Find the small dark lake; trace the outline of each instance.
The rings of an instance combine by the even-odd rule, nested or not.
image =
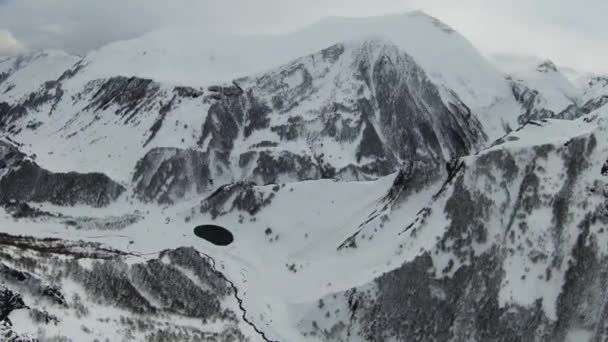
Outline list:
[[[234,240],[233,234],[225,228],[215,225],[203,225],[197,226],[194,230],[194,234],[198,237],[203,239],[215,245],[220,246],[226,246],[232,243]]]

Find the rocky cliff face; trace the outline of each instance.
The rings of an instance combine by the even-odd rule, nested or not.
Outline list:
[[[592,78],[587,82],[586,88],[584,92],[582,101],[583,105],[583,109],[585,113],[590,113],[596,110],[601,108],[608,103],[608,95],[606,95],[608,88],[608,77],[597,76]]]
[[[578,104],[574,101],[572,101],[565,107],[557,109],[557,111],[547,108],[546,103],[547,100],[543,97],[542,91],[530,88],[525,81],[519,80],[511,80],[513,94],[515,98],[521,105],[524,111],[518,118],[519,123],[523,124],[529,120],[538,120],[550,118],[563,119],[567,119],[569,120],[577,118],[588,113],[584,108],[580,108]]]
[[[19,201],[48,202],[63,206],[72,206],[80,204],[96,207],[106,206],[115,200],[124,192],[125,188],[113,181],[105,175],[97,173],[81,174],[75,172],[67,173],[54,173],[42,168],[18,150],[16,146],[6,141],[0,141],[0,202]]]
[[[200,194],[213,188],[213,180],[210,176],[209,164],[210,160],[207,154],[196,150],[182,150],[174,148],[155,148],[149,152],[137,165],[134,173],[135,191],[142,200],[149,202],[153,201],[162,204],[171,204],[192,194]]]
[[[467,107],[454,96],[452,103],[444,103],[438,90],[412,58],[390,43],[380,40],[371,40],[344,45],[338,44],[311,56],[299,59],[277,70],[259,77],[237,80],[244,92],[219,96],[211,106],[203,130],[200,142],[228,170],[232,160],[236,159],[245,176],[261,185],[293,179],[300,180],[339,177],[353,179],[375,178],[394,172],[402,162],[415,160],[426,165],[430,171],[450,158],[471,152],[485,140],[481,125]]]
[[[597,76],[591,77],[587,83],[581,86],[577,86],[565,77],[560,70],[553,62],[546,60],[536,66],[533,70],[515,71],[507,78],[511,85],[513,95],[522,107],[522,111],[518,119],[519,124],[523,124],[529,120],[538,120],[551,118],[572,120],[591,113],[600,108],[606,103],[606,82],[602,81],[603,77]]]
[[[420,251],[417,256],[375,279],[373,283],[322,298],[324,305],[317,317],[326,311],[334,318],[331,325],[322,320],[301,322],[303,332],[326,341],[374,341],[397,340],[427,341],[466,340],[501,341],[509,340],[536,341],[604,340],[606,336],[605,318],[606,256],[606,226],[608,219],[605,170],[606,147],[597,144],[604,138],[605,117],[580,121],[582,134],[576,134],[559,142],[545,139],[523,146],[517,141],[553,131],[560,126],[555,122],[538,123],[513,134],[477,156],[464,158],[462,166],[450,178],[428,207],[421,211],[415,221],[400,233],[403,243],[400,248],[406,250],[416,245],[418,239],[429,238],[429,230],[436,238],[432,248]],[[334,308],[343,308],[347,311],[334,316]],[[444,224],[435,216],[448,218]]]
[[[210,190],[213,186],[241,180],[254,181],[259,185],[326,178],[353,180],[372,179],[390,174],[399,168],[402,163],[416,161],[415,165],[426,170],[429,179],[434,178],[448,159],[475,151],[487,139],[474,113],[454,95],[451,102],[445,104],[438,90],[412,58],[390,43],[380,40],[367,40],[346,45],[338,44],[313,55],[299,59],[272,72],[256,77],[241,79],[231,85],[209,87],[209,94],[203,100],[208,108],[196,149],[157,148],[150,150],[137,165],[135,173],[136,192],[141,199],[169,203]],[[113,107],[112,103],[122,103],[113,112],[126,117],[125,122],[137,119],[137,111],[152,110],[160,90],[148,90],[151,84],[133,81],[145,88],[121,83],[111,86],[117,80],[109,80],[94,94],[91,106],[98,110]],[[156,132],[161,129],[164,118],[177,104],[174,98],[161,108],[146,143],[154,142]],[[118,99],[109,88],[117,88],[122,100]]]

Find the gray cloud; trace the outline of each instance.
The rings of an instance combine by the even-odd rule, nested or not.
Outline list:
[[[0,36],[0,53],[15,53],[20,48],[58,48],[81,54],[112,41],[136,37],[148,31],[165,26],[180,25],[195,25],[208,33],[223,31],[250,32],[282,32],[299,28],[328,15],[365,16],[422,9],[451,25],[469,39],[485,54],[510,53],[551,58],[558,63],[589,70],[608,71],[604,61],[608,59],[608,31],[603,28],[604,14],[608,12],[608,2],[601,0],[558,1],[546,0],[315,0],[102,0],[0,0],[0,29],[12,33],[15,39]]]

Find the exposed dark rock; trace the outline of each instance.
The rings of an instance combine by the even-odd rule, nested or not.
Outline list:
[[[34,219],[44,217],[56,217],[57,215],[35,208],[24,202],[13,200],[5,201],[7,200],[0,199],[0,206],[15,219]]]
[[[231,153],[239,133],[239,129],[243,125],[246,108],[245,100],[240,97],[223,100],[213,103],[210,107],[202,129],[202,134],[198,143],[200,147],[207,147],[208,151],[212,150],[219,161],[227,165]]]
[[[158,132],[160,130],[167,115],[171,110],[174,103],[176,99],[175,95],[170,101],[160,107],[159,111],[159,115],[154,123],[149,130],[150,134],[145,143],[144,142],[144,147],[148,145],[154,138]]]
[[[209,92],[217,93],[223,95],[227,97],[237,97],[243,94],[243,89],[235,83],[234,82],[232,86],[210,86],[208,89]]]
[[[0,278],[5,282],[11,283],[22,289],[27,290],[36,295],[48,299],[58,305],[67,306],[67,302],[64,296],[58,288],[48,283],[28,272],[21,271],[10,267],[0,262]],[[0,320],[2,320],[1,316]]]
[[[384,151],[384,145],[372,124],[368,121],[366,121],[361,142],[358,149],[356,158],[358,163],[360,164],[362,157],[383,159],[386,158]]]
[[[288,119],[288,123],[284,125],[279,125],[271,127],[271,131],[276,133],[282,141],[292,141],[298,139],[301,135],[301,133],[304,129],[305,124],[301,116],[293,116]]]
[[[0,198],[4,201],[15,200],[20,201],[49,202],[57,205],[70,206],[82,204],[98,207],[106,206],[119,197],[126,190],[103,174],[95,173],[84,174],[74,173],[52,173],[27,160],[21,163],[18,167],[13,169],[0,179]]]
[[[239,167],[243,169],[245,169],[249,167],[255,159],[257,157],[258,153],[254,151],[249,151],[240,155],[239,160]]]
[[[160,89],[159,85],[151,80],[134,77],[130,78],[119,76],[102,81],[102,83],[98,85],[96,81],[92,88],[96,90],[92,96],[89,103],[84,109],[93,111],[106,110],[112,106],[115,108],[115,114],[121,116],[127,124],[132,118],[140,112],[149,111],[155,106],[157,94],[159,93]]]
[[[15,310],[25,308],[26,306],[21,296],[21,295],[15,293],[3,286],[0,286],[0,321],[5,321],[10,313]]]
[[[39,214],[21,205],[21,207],[15,206],[17,202],[29,201],[38,202],[49,202],[59,205],[69,205],[82,204],[97,207],[103,207],[115,200],[124,192],[124,188],[103,174],[97,173],[82,174],[73,172],[69,173],[53,173],[42,168],[22,154],[15,145],[5,141],[0,141],[0,160],[2,161],[4,174],[0,176],[0,203],[10,206],[17,210],[17,215]]]
[[[545,108],[543,94],[538,91],[528,87],[523,81],[510,79],[512,91],[515,98],[521,105],[524,111],[518,118],[519,124],[524,124],[530,120],[538,120],[550,118],[559,119],[565,119],[572,120],[587,114],[594,109],[591,103],[588,108],[578,106],[573,100],[571,104],[557,112]],[[553,63],[549,65],[539,66],[543,71],[552,70]]]
[[[266,151],[261,151],[258,155],[257,163],[252,173],[252,177],[261,182],[261,185],[279,183],[280,177],[285,176],[293,179],[302,180],[317,179],[321,178],[321,168],[312,158],[287,151],[281,151],[278,155],[270,153]]]
[[[552,72],[558,72],[558,70],[555,64],[550,60],[546,60],[537,67],[536,70],[543,73]]]
[[[604,95],[594,99],[592,99],[586,102],[581,109],[583,113],[587,114],[593,112],[593,111],[602,107],[607,104],[608,104],[608,95]]]
[[[174,90],[178,96],[183,97],[193,98],[197,98],[201,97],[204,93],[203,89],[198,89],[190,87],[180,86],[178,86],[174,88]]]
[[[273,148],[279,146],[279,142],[263,141],[261,142],[251,146],[252,149],[259,148]]]
[[[7,72],[4,72],[0,73],[0,84],[1,84],[11,75]]]
[[[344,44],[337,44],[332,46],[321,51],[321,54],[324,60],[326,60],[331,63],[335,63],[342,54],[344,53],[345,49],[343,45]]]
[[[262,102],[258,100],[249,93],[248,100],[249,103],[246,117],[248,118],[247,123],[244,129],[244,133],[245,137],[249,137],[255,130],[260,130],[268,128],[270,124],[270,120],[267,115],[271,112],[271,109]]]
[[[486,139],[474,113],[453,94],[451,101],[444,102],[437,88],[412,58],[391,44],[370,39],[348,52],[354,54],[356,60],[350,69],[338,65],[346,51],[344,44],[338,44],[313,55],[295,61],[283,67],[256,78],[247,78],[239,81],[246,85],[244,90],[236,83],[231,86],[213,86],[208,89],[216,98],[210,105],[198,143],[215,167],[210,171],[214,178],[234,179],[235,171],[231,162],[237,140],[250,138],[256,131],[269,130],[277,135],[281,141],[303,141],[311,151],[311,157],[296,152],[279,150],[276,142],[262,142],[251,147],[263,151],[239,151],[239,167],[248,169],[240,179],[251,179],[261,184],[275,183],[282,179],[300,180],[339,177],[350,180],[373,179],[396,171],[403,162],[415,162],[415,167],[422,167],[418,171],[430,172],[426,180],[436,178],[446,160],[475,151]],[[323,82],[339,82],[343,77],[360,81],[359,90],[344,99],[329,99],[312,113],[299,113],[294,110],[302,103],[323,95],[313,77],[324,78],[334,66],[344,69],[335,79],[323,79]],[[361,139],[356,153],[342,170],[331,163],[323,148],[323,138],[338,143],[353,143]],[[286,116],[280,123],[272,123],[271,118]],[[265,102],[270,97],[271,106]]]
[[[200,213],[209,213],[213,219],[226,214],[234,210],[246,212],[253,216],[266,206],[270,204],[274,196],[274,193],[268,193],[260,191],[253,183],[241,183],[243,182],[223,186],[201,202],[200,209]]]
[[[135,192],[140,199],[147,202],[155,201],[162,204],[170,204],[185,197],[202,193],[210,188],[211,175],[208,166],[208,157],[206,153],[191,149],[185,150],[174,148],[156,148],[151,150],[137,163],[133,179],[136,185]]]
[[[183,341],[214,340],[242,342],[247,341],[238,327],[240,319],[236,312],[222,305],[227,300],[235,300],[233,288],[214,267],[208,257],[201,255],[192,248],[162,251],[158,259],[125,263],[118,254],[106,259],[104,250],[98,250],[96,245],[79,242],[64,242],[66,246],[60,257],[50,248],[44,250],[35,246],[52,245],[54,241],[28,238],[28,244],[15,244],[3,249],[0,255],[0,276],[4,282],[28,292],[27,299],[32,298],[31,302],[25,303],[21,295],[0,285],[0,341],[34,341],[33,337],[25,340],[12,329],[8,314],[17,309],[26,310],[32,322],[38,329],[35,336],[46,340],[46,325],[63,325],[60,318],[66,315],[81,318],[86,333],[87,319],[92,319],[91,315],[96,314],[96,325],[106,325],[117,330],[127,338],[135,333],[150,335],[157,334],[160,325],[166,338],[181,336]],[[200,327],[180,323],[181,318],[199,318],[204,323],[218,324],[221,328],[203,332]],[[71,283],[77,285],[64,288],[54,288],[50,291],[43,291],[47,278],[52,278],[59,284]],[[102,313],[87,309],[87,303],[110,307],[113,313],[106,318]],[[71,249],[88,251],[86,267],[77,261],[80,255],[67,253]],[[66,334],[56,335],[59,340],[72,338],[76,331],[71,327],[62,326]],[[16,237],[7,236],[7,239],[20,240]],[[7,267],[5,261],[16,267]],[[55,298],[50,302],[43,298]],[[58,315],[50,314],[49,308]],[[57,298],[64,301],[56,302]]]
[[[0,340],[8,342],[39,342],[39,340],[28,335],[23,335],[18,333],[14,331],[12,325],[7,321],[0,321]]]

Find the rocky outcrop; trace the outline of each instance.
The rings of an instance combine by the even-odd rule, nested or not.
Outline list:
[[[607,249],[598,241],[604,241],[608,219],[606,207],[605,176],[600,172],[605,159],[605,149],[598,147],[596,134],[604,129],[573,136],[567,143],[541,143],[528,147],[511,149],[509,141],[460,162],[460,167],[450,167],[450,175],[446,184],[431,202],[401,234],[403,241],[399,251],[411,250],[423,240],[434,239],[433,247],[421,249],[398,267],[379,276],[372,283],[322,298],[325,308],[346,308],[346,313],[329,311],[330,321],[301,321],[304,336],[312,335],[325,341],[347,341],[355,339],[366,341],[404,340],[419,341],[474,340],[483,341],[536,341],[603,340],[607,337],[606,322]],[[552,123],[546,122],[541,124],[549,132]],[[355,236],[350,243],[363,241]],[[319,309],[319,318],[327,309]],[[525,128],[512,136],[524,134]],[[392,214],[384,213],[389,221]],[[402,182],[398,176],[395,185]]]
[[[426,170],[440,169],[448,159],[475,151],[486,139],[480,124],[468,107],[455,96],[446,104],[439,91],[412,58],[390,43],[380,40],[367,40],[359,43],[334,45],[316,54],[305,57],[257,78],[240,79],[238,87],[210,87],[210,91],[220,95],[211,104],[198,145],[219,163],[212,172],[224,175],[232,173],[230,159],[237,157],[244,179],[254,181],[260,185],[286,181],[341,177],[352,179],[366,179],[380,177],[396,171],[402,162],[415,162]],[[342,154],[338,163],[330,146],[346,146],[353,145],[354,154]],[[303,151],[287,150],[283,146],[290,143],[306,146]],[[237,145],[242,146],[241,138],[253,148],[246,150],[236,150]],[[257,141],[255,136],[262,133],[271,140]],[[331,92],[325,90],[329,83],[335,90]]]
[[[582,110],[587,114],[599,109],[608,104],[608,77],[602,76],[595,76],[590,79],[586,85],[582,101]]]
[[[538,90],[528,87],[524,81],[511,79],[509,79],[514,97],[520,104],[522,106],[523,112],[518,118],[519,125],[531,120],[538,120],[551,118],[572,120],[589,113],[590,111],[584,107],[586,106],[581,107],[577,102],[571,100],[569,105],[557,111],[552,110],[547,108],[547,104],[543,94]]]
[[[584,113],[588,114],[608,104],[608,95],[603,95],[596,98],[591,99],[586,102],[581,109]]]
[[[93,173],[86,174],[72,173],[53,173],[43,169],[31,161],[24,161],[15,169],[7,173],[0,181],[0,192],[3,200],[13,200],[39,202],[48,202],[63,206],[73,206],[79,204],[89,205],[95,207],[102,207],[108,205],[119,197],[126,189],[103,174]]]
[[[148,152],[138,163],[132,180],[136,184],[135,191],[137,196],[142,200],[148,202],[157,202],[163,204],[171,204],[188,196],[200,194],[212,188],[213,182],[209,165],[209,159],[207,154],[193,149],[187,150],[172,148],[155,148]]]
[[[51,115],[57,105],[62,99],[64,92],[60,82],[54,81],[47,81],[42,85],[38,91],[31,93],[19,103],[12,105],[6,102],[0,102],[0,130],[6,131],[12,134],[18,134],[21,128],[15,124],[20,120],[26,118],[28,113],[38,110],[42,105],[49,104],[49,115]],[[26,128],[34,130],[37,128],[37,122],[34,118],[30,118],[26,124]]]
[[[225,215],[231,212],[236,211],[249,214],[252,218],[265,207],[271,204],[276,192],[280,191],[281,186],[277,185],[273,186],[271,190],[269,187],[259,187],[252,183],[246,183],[240,182],[223,186],[218,189],[209,196],[203,200],[198,208],[192,208],[190,215],[185,219],[188,220],[199,213],[208,214],[214,219]]]
[[[23,154],[13,145],[0,140],[0,202],[20,201],[49,202],[57,205],[70,206],[79,204],[100,207],[106,206],[118,198],[126,190],[121,186],[105,175],[97,173],[80,174],[75,172],[69,173],[54,173],[42,168]]]
[[[137,114],[142,111],[149,111],[155,103],[155,97],[160,90],[159,85],[151,80],[132,77],[130,78],[118,76],[105,80],[98,86],[91,84],[90,87],[96,90],[85,110],[90,110],[99,111],[107,109],[111,106],[116,107],[115,114],[119,115],[124,118],[127,123]]]
[[[183,86],[168,86],[151,79],[120,76],[89,80],[78,78],[90,68],[82,61],[15,103],[0,103],[0,131],[20,136],[25,130],[36,130],[38,134],[48,134],[71,145],[70,153],[85,153],[81,146],[106,147],[113,133],[110,127],[131,128],[138,139],[122,147],[123,158],[134,164],[141,158],[134,172],[135,193],[142,201],[169,204],[227,183],[238,181],[253,181],[259,185],[324,178],[336,178],[346,180],[370,180],[395,172],[405,162],[415,162],[426,170],[439,170],[427,178],[438,177],[445,161],[477,150],[487,139],[476,116],[456,95],[435,85],[415,60],[392,43],[381,39],[367,39],[361,41],[334,45],[263,74],[211,86],[206,89]],[[24,165],[21,175],[31,182],[36,177],[49,178],[43,173],[38,175],[33,165]],[[31,189],[35,194],[14,198],[27,201],[52,196],[45,190]],[[165,149],[160,140],[180,144],[178,149]],[[91,182],[108,183],[99,175],[90,175]],[[53,201],[68,204],[79,200],[67,199]],[[58,182],[73,181],[67,173]],[[88,145],[72,146],[84,138]],[[107,158],[110,163],[113,157],[108,153]],[[183,133],[182,139],[172,140]]]
[[[0,321],[6,321],[10,313],[15,310],[24,308],[26,307],[23,300],[21,296],[15,293],[3,286],[0,286]]]
[[[422,176],[419,183],[440,177],[446,160],[475,151],[486,139],[480,124],[468,107],[454,95],[446,103],[439,91],[413,59],[388,41],[366,40],[348,45],[338,44],[255,78],[244,78],[230,84],[209,87],[208,92],[213,95],[202,100],[208,107],[196,149],[153,148],[137,164],[133,179],[138,197],[144,201],[170,204],[187,197],[200,194],[219,185],[239,181],[252,181],[259,185],[326,178],[353,180],[373,179],[395,172],[404,163],[411,163]],[[96,110],[105,108],[111,103],[118,104],[119,112],[144,109],[156,90],[149,81],[119,78],[107,81],[93,97]],[[163,105],[146,144],[150,142],[161,128],[165,117],[178,103],[174,98]],[[131,94],[125,103],[118,91],[129,88]],[[336,149],[347,149],[352,152],[338,156]],[[330,83],[337,90],[329,92],[325,89]],[[290,143],[301,148],[289,148]]]

